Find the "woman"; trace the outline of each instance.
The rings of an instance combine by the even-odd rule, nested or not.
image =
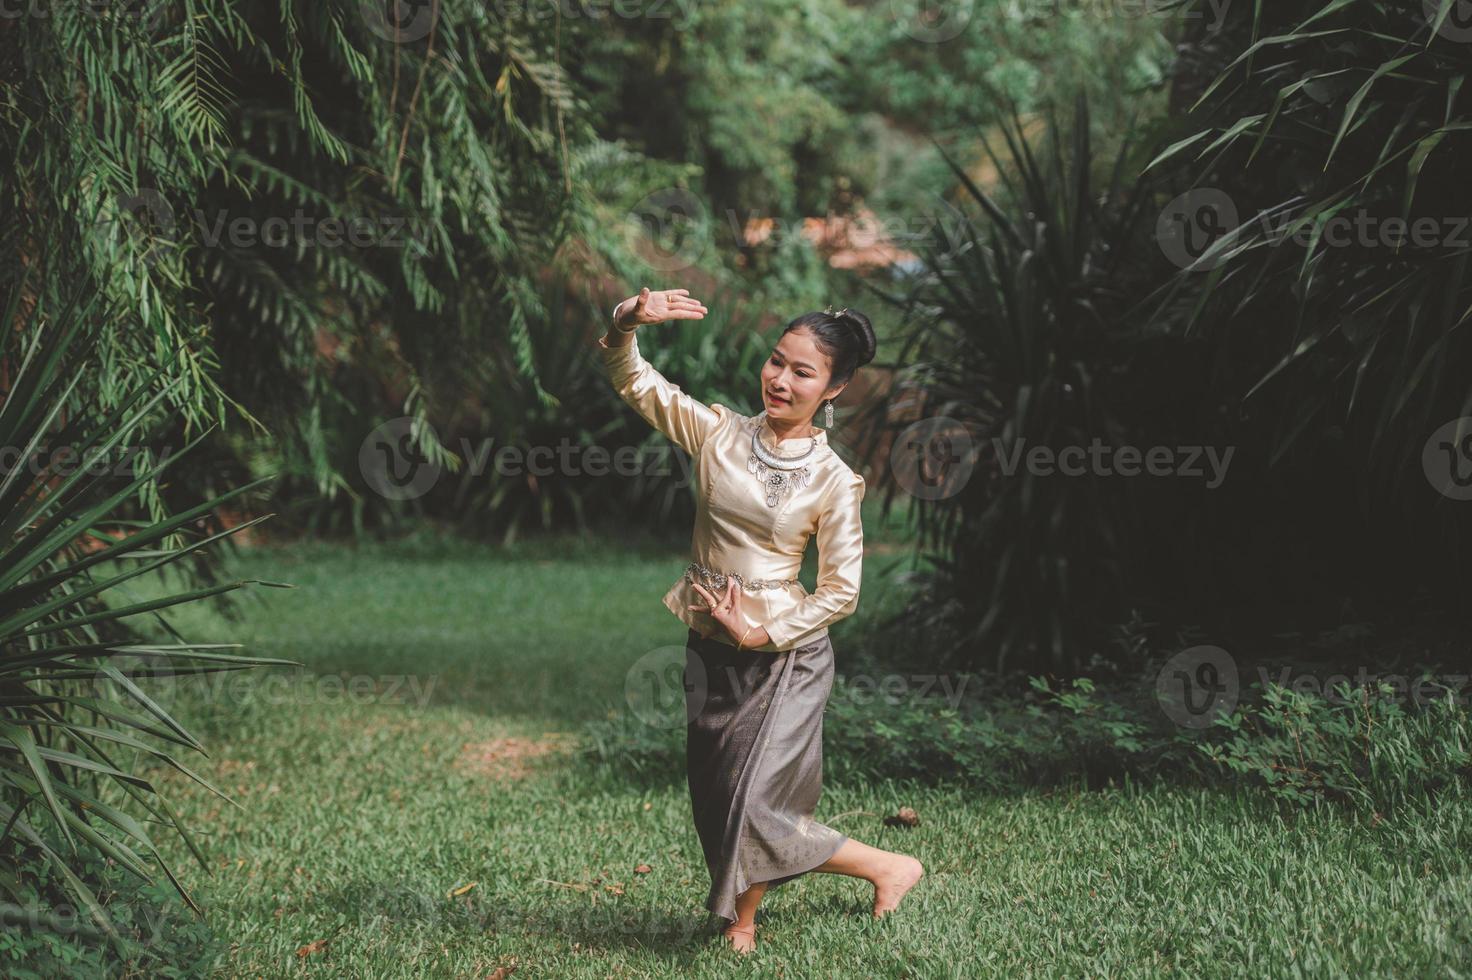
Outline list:
[[[831,427],[832,403],[859,367],[874,358],[875,337],[867,317],[855,311],[809,313],[791,321],[759,375],[764,412],[749,418],[719,403],[702,404],[663,377],[640,354],[633,334],[640,325],[703,318],[707,309],[684,289],[653,291],[647,288],[616,306],[610,328],[597,345],[610,381],[620,397],[695,459],[700,486],[690,564],[663,601],[686,625],[687,772],[695,822],[712,880],[705,907],[731,922],[723,932],[739,951],[755,948],[755,910],[766,891],[811,870],[861,877],[874,885],[874,917],[891,912],[924,872],[919,860],[857,842],[812,819],[821,793],[821,715],[833,682],[833,653],[827,627],[857,609],[863,548],[860,508],[866,485],[829,447],[826,433],[812,424],[820,404]],[[809,596],[796,577],[809,538],[817,534],[820,566],[817,590]]]

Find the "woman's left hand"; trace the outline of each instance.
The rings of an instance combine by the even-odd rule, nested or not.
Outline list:
[[[747,622],[741,610],[742,591],[734,578],[728,578],[727,587],[719,598],[700,584],[692,582],[693,586],[708,603],[707,609],[692,604],[688,609],[707,612],[721,624],[737,643],[752,624]]]

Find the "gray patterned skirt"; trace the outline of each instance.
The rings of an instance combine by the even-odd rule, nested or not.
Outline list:
[[[687,636],[684,681],[687,712],[687,774],[695,824],[712,882],[705,906],[712,912],[734,922],[736,897],[753,884],[767,882],[770,890],[828,861],[848,837],[812,819],[822,791],[822,717],[834,677],[834,652],[828,636],[785,652],[741,651],[690,629]]]

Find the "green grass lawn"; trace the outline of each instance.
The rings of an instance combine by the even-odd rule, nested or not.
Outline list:
[[[231,675],[205,699],[198,690],[160,691],[210,747],[211,758],[187,760],[241,805],[237,809],[180,776],[157,770],[187,820],[200,827],[215,873],[206,876],[171,839],[166,851],[232,951],[219,972],[230,976],[481,977],[514,964],[516,977],[1179,975],[1190,976],[1426,976],[1472,970],[1472,870],[1468,813],[1448,808],[1371,825],[1331,812],[1284,817],[1259,797],[1158,787],[984,798],[956,787],[827,784],[819,816],[857,839],[918,856],[930,871],[897,916],[878,924],[869,919],[870,887],[855,879],[811,875],[774,890],[765,900],[759,952],[743,961],[723,947],[702,904],[708,887],[681,770],[641,785],[593,769],[561,751],[565,735],[622,702],[626,669],[647,651],[683,641],[684,629],[658,601],[684,561],[575,543],[502,551],[471,545],[298,546],[250,550],[229,561],[231,574],[295,583],[295,590],[258,590],[234,623],[203,607],[182,609],[171,619],[190,640],[241,640],[252,653],[302,661],[308,671]],[[887,829],[880,818],[905,804],[919,811],[918,828]],[[867,609],[834,632],[840,659],[862,630]],[[327,945],[302,958],[297,950],[322,939]]]

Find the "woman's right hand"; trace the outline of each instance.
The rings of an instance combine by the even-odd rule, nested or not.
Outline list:
[[[638,296],[628,298],[617,307],[614,328],[627,330],[645,324],[657,323],[675,319],[702,319],[708,311],[701,302],[691,297],[687,289],[651,291],[648,287],[644,287]]]

